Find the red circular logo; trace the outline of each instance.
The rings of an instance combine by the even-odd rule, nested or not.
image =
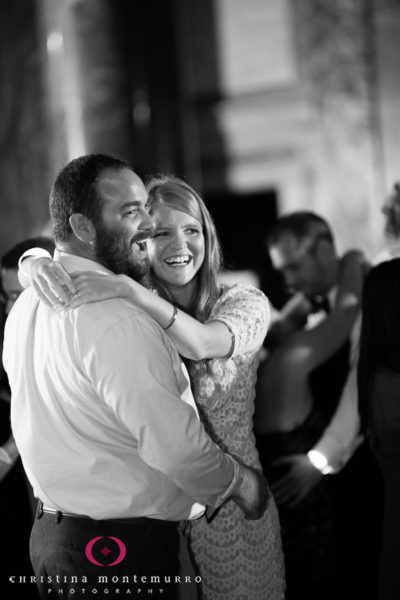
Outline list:
[[[107,538],[104,536],[100,536],[94,538],[90,540],[86,546],[85,550],[85,554],[89,561],[94,564],[98,566],[113,566],[118,564],[122,562],[126,555],[126,547],[124,543],[118,538],[110,536]],[[116,559],[112,562],[107,564],[100,562],[94,558],[93,553],[94,545],[98,546],[98,542],[103,539],[109,539],[114,541],[118,547],[119,553]],[[103,548],[96,550],[96,556],[102,554],[105,558],[114,551],[107,547],[105,544]]]

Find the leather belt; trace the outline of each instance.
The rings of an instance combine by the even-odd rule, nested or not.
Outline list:
[[[154,527],[172,527],[178,529],[186,528],[188,524],[186,520],[180,521],[176,521],[156,519],[148,517],[131,517],[123,518],[116,517],[114,518],[99,519],[99,521],[107,521],[115,523],[130,525],[142,525]],[[44,505],[42,501],[38,501],[36,514],[36,518],[40,518],[44,514],[54,515],[59,522],[63,517],[78,519],[83,519],[92,521],[96,520],[88,516],[76,514],[60,511],[54,508]]]

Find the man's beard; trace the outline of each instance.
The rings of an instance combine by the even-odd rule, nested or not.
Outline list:
[[[106,229],[102,224],[96,223],[96,230],[95,254],[98,262],[112,271],[117,274],[124,274],[139,282],[149,271],[149,260],[146,253],[135,252],[134,243],[140,241],[141,235],[129,237],[121,231],[114,229]]]

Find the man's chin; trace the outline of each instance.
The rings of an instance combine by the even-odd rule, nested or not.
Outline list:
[[[146,256],[135,256],[135,260],[131,261],[127,266],[127,270],[126,274],[136,281],[139,281],[145,277],[149,273],[150,263],[148,258],[146,254]]]

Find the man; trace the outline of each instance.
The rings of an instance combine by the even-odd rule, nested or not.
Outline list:
[[[286,447],[284,458],[279,463],[281,469],[286,468],[285,474],[277,475],[271,486],[280,509],[284,548],[287,552],[288,598],[295,597],[290,595],[292,572],[294,586],[306,586],[309,599],[314,598],[310,586],[326,585],[330,576],[334,582],[324,592],[324,598],[337,597],[339,592],[340,562],[345,562],[345,586],[350,598],[357,594],[364,598],[373,597],[373,587],[365,576],[366,560],[370,573],[376,566],[375,557],[368,553],[376,551],[371,542],[379,528],[379,515],[369,529],[370,537],[366,536],[360,519],[368,514],[369,509],[379,508],[381,489],[375,466],[372,462],[365,444],[360,446],[356,385],[356,370],[359,323],[357,318],[349,340],[311,373],[308,381],[313,400],[309,418],[279,442]],[[311,212],[299,211],[279,218],[266,241],[272,264],[283,276],[287,286],[311,303],[318,304],[317,315],[309,314],[308,327],[318,324],[333,303],[340,273],[341,261],[336,251],[333,235],[327,223],[319,216]],[[303,554],[301,560],[307,560],[307,551],[316,561],[324,559],[325,550],[327,573],[319,582],[312,567],[307,574],[299,568],[300,559],[291,560],[297,551]],[[310,528],[320,527],[322,533],[320,548],[296,549],[293,538],[316,539]],[[374,493],[369,492],[372,480],[376,484]],[[336,560],[338,565],[336,575],[332,565]],[[330,474],[334,476],[322,482],[322,478]],[[363,591],[362,580],[367,582]]]
[[[262,476],[237,464],[211,441],[200,424],[189,385],[176,350],[160,327],[144,312],[119,299],[84,305],[73,311],[53,311],[29,289],[21,295],[10,314],[6,327],[4,361],[12,391],[12,428],[26,471],[40,502],[31,540],[31,556],[43,597],[82,598],[99,591],[100,576],[114,576],[111,595],[142,592],[167,598],[195,597],[193,573],[184,536],[187,521],[202,515],[206,504],[215,507],[231,496],[251,519],[261,516],[266,500]],[[58,260],[68,272],[90,270],[124,273],[140,281],[148,272],[148,260],[144,241],[152,234],[153,223],[146,209],[147,192],[140,178],[122,161],[105,155],[89,155],[73,160],[59,173],[52,189],[49,203]]]

